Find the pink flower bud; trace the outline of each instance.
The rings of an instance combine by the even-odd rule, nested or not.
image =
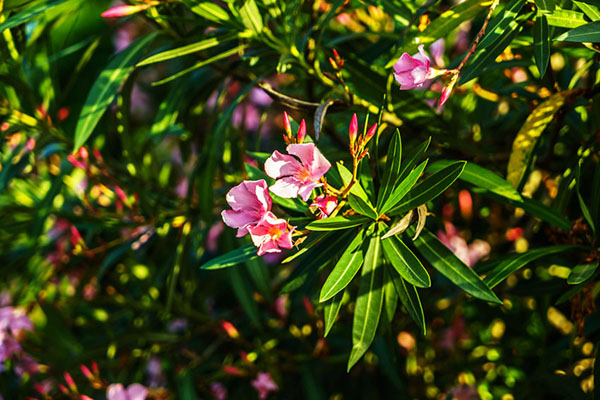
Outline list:
[[[446,85],[442,91],[442,92],[438,105],[440,107],[447,101],[449,97],[452,92],[454,85],[457,83],[458,79],[458,74],[455,74],[452,78],[450,82]]]
[[[104,18],[113,18],[122,17],[134,14],[142,11],[154,5],[153,3],[145,3],[147,4],[131,5],[123,5],[114,7],[105,11],[100,15]]]
[[[303,119],[300,124],[299,129],[297,135],[297,143],[302,143],[306,135],[306,124],[304,119]]]
[[[335,48],[334,47],[333,52],[334,56],[336,60],[340,60],[340,58],[339,54]]]
[[[284,126],[285,132],[288,138],[290,138],[292,137],[292,133],[291,126],[288,114],[284,110]]]
[[[356,114],[353,114],[353,115],[349,129],[349,137],[351,146],[355,143],[357,135],[358,127],[357,118]]]
[[[59,109],[57,113],[57,118],[58,116],[59,121],[63,121],[68,118],[68,117],[70,113],[69,108],[65,107],[63,107]]]
[[[222,321],[221,324],[222,327],[230,338],[235,339],[239,338],[240,334],[236,327],[231,323],[227,321]]]
[[[92,373],[87,366],[86,366],[82,364],[81,363],[80,368],[83,374],[86,378],[90,379],[90,380],[94,378],[93,374]]]
[[[76,391],[77,389],[76,385],[71,375],[67,372],[65,372],[64,375],[65,382],[66,382],[68,386],[72,391]]]
[[[369,143],[367,142],[374,136],[377,131],[377,123],[376,123],[367,131],[365,139],[365,143]]]

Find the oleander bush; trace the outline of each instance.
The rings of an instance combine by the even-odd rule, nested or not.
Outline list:
[[[595,0],[127,0],[0,0],[0,282],[0,399],[144,400],[237,399],[599,399],[595,363],[600,337],[600,315],[595,308],[600,289],[600,4]]]

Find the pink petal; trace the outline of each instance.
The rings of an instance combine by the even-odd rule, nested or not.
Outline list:
[[[424,51],[424,45],[420,45],[418,48],[419,52],[419,54],[415,54],[413,57],[421,62],[422,62],[426,69],[429,69],[430,63],[430,59],[426,54]]]
[[[230,190],[226,196],[226,200],[231,207],[235,210],[244,210],[253,209],[258,210],[264,207],[264,199],[257,199],[258,188],[262,188],[264,193],[267,187],[267,183],[263,180],[257,181],[244,181]]]
[[[238,230],[237,237],[241,237],[248,233],[247,226],[255,223],[256,219],[250,214],[243,211],[225,210],[221,213],[223,221],[226,225],[232,228],[239,228]]]
[[[276,241],[271,239],[267,240],[269,241],[265,241],[262,245],[261,244],[258,250],[257,255],[261,256],[268,253],[277,253],[281,252],[281,250],[278,246]]]
[[[400,73],[394,73],[394,76],[397,82],[401,85],[400,89],[402,90],[406,90],[411,89],[417,86],[414,82],[413,76],[412,76],[411,72],[404,72]]]
[[[307,143],[305,144],[294,144],[288,145],[287,149],[288,153],[297,156],[301,161],[304,166],[308,168],[311,173],[311,180],[318,180],[330,169],[331,165],[329,162],[316,147],[313,143]]]
[[[268,189],[276,195],[283,198],[296,198],[299,192],[301,183],[296,178],[292,177],[284,177],[286,178],[279,179]]]
[[[280,237],[277,242],[277,243],[281,248],[290,249],[293,247],[292,236],[293,228],[292,230],[287,232]]]
[[[145,400],[147,396],[148,392],[148,391],[143,385],[136,383],[134,383],[129,386],[127,390],[128,398],[128,400]]]
[[[128,400],[127,397],[127,393],[125,389],[122,384],[118,383],[120,384],[112,384],[108,386],[106,394],[107,400]]]
[[[317,187],[323,186],[323,184],[319,183],[311,182],[307,182],[309,183],[304,183],[299,189],[298,193],[305,202],[307,202],[313,190]]]
[[[290,176],[295,174],[302,166],[293,156],[285,155],[275,150],[272,155],[266,160],[265,165],[265,171],[267,175],[274,179],[279,178],[283,176]]]
[[[407,53],[403,53],[399,59],[394,65],[394,69],[395,73],[399,73],[409,71],[415,68],[423,65],[423,62],[419,60],[414,58]]]

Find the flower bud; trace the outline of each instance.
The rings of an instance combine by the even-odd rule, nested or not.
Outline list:
[[[454,86],[458,80],[458,74],[455,74],[452,78],[449,84],[445,86],[442,92],[438,105],[440,107],[447,101],[449,97],[452,92]]]
[[[349,136],[351,148],[354,143],[355,143],[357,135],[358,127],[357,118],[356,114],[353,114],[353,115],[349,129]]]
[[[368,131],[366,134],[365,139],[365,144],[369,142],[370,139],[374,136],[377,131],[377,123],[375,123]]]
[[[84,376],[90,380],[94,379],[94,377],[92,373],[89,369],[88,367],[81,363],[80,368]]]
[[[302,143],[306,135],[306,127],[305,120],[303,119],[300,124],[299,129],[297,135],[297,143]]]
[[[292,137],[292,133],[291,126],[288,114],[284,110],[284,128],[286,135],[290,138]]]
[[[145,3],[147,4],[131,5],[123,5],[114,7],[105,11],[100,15],[104,18],[114,18],[128,16],[142,11],[154,5],[153,3]]]

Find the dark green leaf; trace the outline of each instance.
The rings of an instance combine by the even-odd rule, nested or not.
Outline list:
[[[257,257],[257,248],[253,245],[247,245],[212,259],[201,266],[200,268],[206,270],[220,269],[230,267],[237,264],[250,260]]]
[[[324,309],[324,337],[328,337],[327,336],[334,324],[337,316],[341,307],[344,294],[344,292],[340,292],[326,303]]]
[[[396,179],[400,176],[400,172],[402,151],[402,144],[400,132],[397,128],[396,131],[392,138],[387,155],[385,170],[379,191],[377,201],[377,209],[379,210],[383,204],[385,199],[387,199],[394,189],[396,183]]]
[[[556,39],[560,41],[575,42],[591,42],[595,43],[600,42],[600,21],[594,21],[577,27],[566,32],[557,38]]]
[[[349,217],[337,216],[335,217],[327,218],[319,220],[314,221],[307,225],[306,228],[311,230],[318,231],[325,231],[346,229],[354,227],[359,226],[367,222],[371,221],[371,219],[364,217]]]
[[[428,160],[423,162],[416,168],[403,180],[396,186],[388,198],[384,200],[384,203],[379,212],[382,215],[395,206],[409,193],[419,178],[422,174],[427,164]]]
[[[540,77],[544,76],[549,61],[550,53],[550,40],[547,20],[544,14],[539,11],[535,19],[534,30],[534,56]]]
[[[397,215],[426,203],[434,199],[440,195],[452,185],[455,181],[461,175],[466,163],[462,161],[454,163],[425,179],[408,192],[404,199],[393,207],[389,213],[391,215]]]
[[[362,265],[364,258],[363,244],[364,238],[364,230],[361,230],[346,249],[335,265],[323,286],[320,293],[320,302],[326,301],[340,292],[350,283]]]
[[[424,229],[420,236],[415,240],[414,244],[420,254],[436,269],[464,291],[479,299],[499,304],[503,303],[470,267],[466,265],[443,244],[439,240],[433,233],[426,229]],[[414,235],[414,228],[411,227],[407,232]]]
[[[526,1],[524,0],[513,0],[509,3],[492,18],[489,24],[489,27],[477,47],[479,50],[487,47],[494,43],[510,25],[510,22],[516,18]]]
[[[386,258],[401,276],[405,280],[414,285],[420,287],[431,287],[431,281],[429,275],[423,265],[406,244],[395,235],[384,240],[382,240],[383,248]]]
[[[580,207],[583,215],[586,220],[594,232],[596,232],[596,229],[594,221],[586,204],[585,203],[580,191],[581,173],[581,167],[584,160],[580,159],[576,168],[576,191]]]
[[[352,333],[353,345],[348,362],[347,370],[349,371],[364,354],[367,350],[374,339],[382,310],[384,293],[383,286],[383,265],[381,265],[381,242],[379,236],[375,235],[370,238],[368,247],[364,262],[354,314]]]
[[[426,141],[422,142],[415,150],[411,152],[412,155],[409,159],[402,162],[401,168],[395,183],[394,182],[394,187],[400,182],[405,179],[417,164],[419,160],[423,157],[428,148],[431,141],[431,136]]]
[[[516,254],[505,260],[497,266],[485,277],[484,281],[491,289],[501,282],[511,274],[529,263],[536,260],[549,255],[573,251],[579,248],[578,246],[568,245],[564,245],[560,246],[551,246],[539,248],[522,253]]]
[[[598,261],[592,263],[586,264],[580,264],[575,266],[571,272],[567,280],[568,284],[576,285],[588,280],[594,273],[598,267],[599,263]]]
[[[41,2],[35,6],[27,7],[22,11],[15,14],[0,24],[0,32],[7,30],[26,22],[48,11],[49,9],[65,2],[67,0],[55,0],[51,1]]]
[[[378,216],[377,212],[367,203],[359,197],[351,193],[350,192],[348,199],[349,204],[352,209],[359,214],[370,218],[377,221]]]
[[[553,11],[555,8],[555,4],[554,0],[534,0],[535,3],[538,8],[539,9],[545,11]]]
[[[417,290],[413,285],[406,283],[394,269],[389,266],[385,267],[393,283],[399,297],[408,313],[418,326],[424,335],[426,332],[426,327],[423,309]]]
[[[352,173],[345,166],[338,162],[337,164],[337,168],[342,179],[344,186],[346,186],[351,182],[352,178]],[[356,181],[351,188],[349,192],[359,197],[366,202],[370,204],[369,198],[364,190],[361,185]]]
[[[135,64],[144,52],[149,43],[155,38],[156,32],[142,37],[134,42],[115,56],[104,69],[94,83],[85,101],[75,129],[74,144],[74,150],[78,150],[87,140],[100,120],[105,111],[109,107],[117,93],[120,86],[129,76],[135,67]]]
[[[596,5],[592,4],[592,1],[588,0],[588,2],[582,1],[573,0],[573,2],[579,9],[585,13],[585,15],[593,21],[597,21],[600,20],[600,7],[596,1]]]

